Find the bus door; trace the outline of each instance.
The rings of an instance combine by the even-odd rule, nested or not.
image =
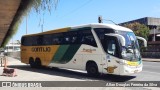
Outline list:
[[[119,50],[118,38],[114,36],[109,36],[105,35],[104,42],[104,46],[103,46],[106,53],[106,59],[107,67],[105,68],[107,71],[107,73],[112,74],[119,74],[119,63],[117,63],[117,60],[120,60],[118,58],[120,53]]]

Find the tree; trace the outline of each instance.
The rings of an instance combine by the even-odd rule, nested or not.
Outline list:
[[[134,33],[138,36],[145,38],[147,41],[148,39],[149,33],[149,29],[146,25],[138,23],[139,22],[135,22],[130,24],[126,24],[123,26],[131,29],[132,29]]]
[[[139,36],[145,38],[147,41],[148,39],[149,33],[149,29],[146,25],[138,23],[139,22],[135,22],[130,24],[126,24],[123,26],[131,29],[133,30],[133,32],[137,35],[135,36]],[[144,52],[142,51],[146,49],[147,48],[143,47],[143,44],[142,46],[143,42],[139,40],[140,48],[141,52]]]
[[[60,0],[21,0],[21,3],[19,7],[20,9],[17,13],[13,20],[11,25],[8,27],[10,27],[7,33],[8,33],[4,39],[1,45],[1,47],[5,47],[6,45],[12,37],[17,31],[21,23],[25,16],[27,16],[32,10],[34,11],[41,16],[43,17],[40,18],[40,22],[41,20],[44,16],[44,13],[48,11],[51,15],[52,9],[53,7],[55,11],[57,7]],[[43,22],[42,23],[43,25]]]

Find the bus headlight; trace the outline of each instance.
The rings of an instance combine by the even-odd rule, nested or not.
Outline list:
[[[117,61],[117,60],[115,61],[121,65],[128,65],[122,61]]]

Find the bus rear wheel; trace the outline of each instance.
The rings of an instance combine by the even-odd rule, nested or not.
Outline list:
[[[96,64],[92,62],[93,63],[88,63],[86,68],[87,70],[87,74],[90,76],[95,77],[99,76],[98,68]]]
[[[33,58],[31,58],[29,59],[29,63],[31,67],[31,68],[35,68],[35,63]]]
[[[38,58],[35,59],[35,64],[36,68],[38,68],[42,67],[41,60]]]

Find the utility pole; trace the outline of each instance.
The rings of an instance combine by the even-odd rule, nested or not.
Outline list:
[[[156,41],[155,32],[156,27],[154,27],[154,34],[153,41]]]
[[[43,33],[43,23],[41,26],[42,31]]]
[[[12,52],[14,52],[14,41],[12,36]]]
[[[41,26],[42,30],[42,33],[43,31],[44,25],[43,27],[44,23],[44,12],[43,15],[43,21]]]
[[[26,16],[26,35],[27,33],[27,14]]]

